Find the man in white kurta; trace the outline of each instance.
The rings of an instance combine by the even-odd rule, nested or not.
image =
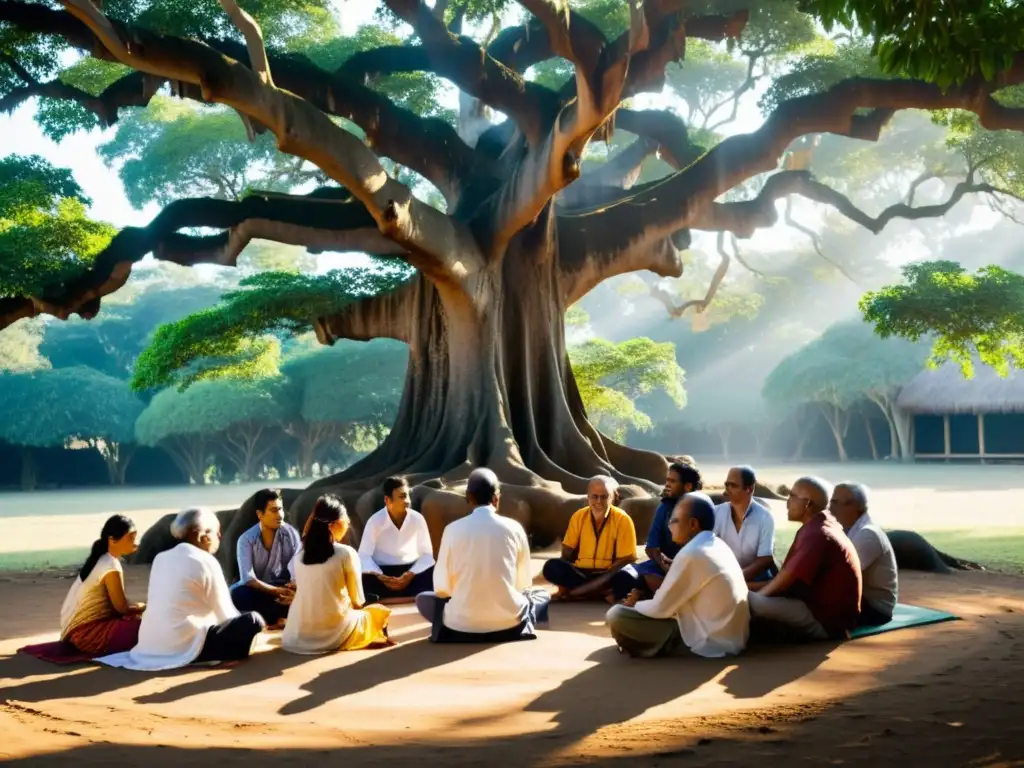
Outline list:
[[[434,564],[433,547],[425,518],[410,506],[410,490],[404,478],[392,477],[385,480],[383,487],[386,506],[368,519],[362,533],[358,550],[362,572],[362,585],[368,604],[383,599],[398,600],[432,590]]]
[[[497,642],[534,637],[535,624],[546,622],[550,596],[545,590],[533,589],[528,537],[520,523],[497,514],[500,488],[497,478],[491,470],[477,469],[470,476],[465,497],[473,509],[469,515],[448,525],[444,531],[434,572],[434,592],[422,593],[415,598],[418,610],[433,626],[432,640],[436,642]]]
[[[202,509],[192,509],[180,513],[171,526],[172,534],[182,542],[155,557],[150,573],[146,611],[143,616],[138,643],[130,652],[104,657],[98,660],[107,665],[137,670],[156,671],[182,667],[192,663],[236,660],[248,657],[256,636],[266,627],[263,619],[255,612],[240,614],[234,606],[221,567],[213,555],[221,543],[219,522],[213,513]]]
[[[894,551],[886,533],[873,522],[868,512],[868,491],[864,485],[853,483],[841,483],[835,486],[830,502],[829,509],[842,526],[857,551],[862,571],[863,589],[859,624],[875,626],[887,623],[891,620],[898,598],[898,568]]]
[[[607,613],[606,620],[612,635],[621,650],[638,657],[651,657],[688,651],[698,656],[714,658],[738,654],[743,651],[749,638],[748,590],[742,570],[731,549],[713,533],[715,510],[709,498],[701,493],[691,493],[683,496],[670,517],[669,524],[673,539],[682,546],[653,599],[637,601],[638,593],[634,592],[622,604],[614,606]]]

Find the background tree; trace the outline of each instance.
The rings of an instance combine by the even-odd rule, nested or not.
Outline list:
[[[0,439],[22,448],[22,488],[29,491],[36,486],[36,469],[33,454],[33,448],[67,446],[75,441],[93,447],[103,456],[111,484],[124,484],[126,471],[132,457],[135,423],[144,406],[129,389],[127,383],[86,367],[47,369],[22,374],[0,374],[0,399],[4,404],[4,417],[0,430]]]
[[[770,404],[791,411],[810,405],[820,409],[834,436],[840,460],[847,460],[845,440],[853,415],[865,412],[864,406],[869,402],[880,411],[890,428],[890,456],[905,457],[910,453],[908,420],[895,410],[895,401],[900,388],[923,369],[927,352],[922,346],[897,339],[882,341],[874,337],[870,327],[859,321],[832,325],[821,336],[784,359],[765,381],[764,396]],[[877,454],[874,435],[869,420],[866,426],[873,453]]]
[[[336,444],[343,441],[356,453],[364,447],[365,438],[360,429],[373,436],[375,443],[380,442],[393,423],[401,396],[407,358],[404,346],[384,339],[364,344],[341,342],[333,348],[299,355],[283,364],[281,370],[285,380],[279,391],[284,410],[283,429],[298,442],[298,467],[300,477],[312,477],[313,463],[322,463]]]
[[[603,339],[593,339],[570,348],[570,359],[580,395],[589,415],[597,425],[617,439],[623,439],[628,429],[647,430],[653,426],[650,417],[636,407],[636,399],[655,390],[662,390],[678,408],[685,407],[684,372],[676,362],[674,345],[656,343],[646,338],[638,338],[616,344]]]
[[[685,39],[734,40],[739,52],[762,21],[769,32],[789,28],[772,2],[695,17],[676,3],[587,3],[592,18],[553,3],[524,0],[518,5],[532,14],[479,34],[457,36],[471,8],[455,2],[443,16],[417,0],[384,1],[404,40],[348,55],[333,73],[299,51],[336,34],[323,21],[326,4],[266,2],[250,17],[232,0],[193,6],[178,0],[116,3],[101,10],[86,0],[63,0],[61,10],[20,1],[0,5],[0,17],[15,34],[4,39],[6,101],[42,94],[114,123],[121,107],[146,105],[166,82],[176,96],[231,106],[250,137],[272,132],[282,152],[315,165],[336,185],[325,190],[253,193],[238,199],[175,199],[148,227],[123,230],[95,260],[76,255],[80,276],[13,291],[0,309],[5,322],[44,312],[96,314],[100,299],[121,287],[132,265],[149,252],[176,263],[233,265],[245,245],[256,237],[320,249],[358,250],[403,261],[416,272],[376,293],[353,294],[336,279],[337,304],[302,311],[282,300],[279,313],[315,329],[320,341],[390,337],[410,344],[407,379],[396,427],[378,451],[326,484],[345,494],[361,494],[385,474],[403,470],[452,484],[464,478],[468,460],[497,468],[509,486],[537,484],[538,475],[579,493],[588,475],[600,470],[653,491],[666,466],[663,457],[626,449],[591,426],[568,360],[562,316],[567,308],[607,277],[647,269],[664,278],[681,275],[681,252],[696,230],[746,237],[778,221],[777,201],[795,194],[828,205],[874,232],[894,219],[942,215],[967,193],[1011,194],[970,168],[943,203],[918,207],[899,202],[874,216],[797,164],[778,166],[795,141],[830,133],[874,142],[899,107],[975,111],[986,131],[1020,126],[1017,108],[1001,99],[1024,75],[1015,65],[1017,12],[940,6],[947,21],[922,30],[906,26],[914,4],[821,0],[802,4],[806,29],[821,21],[835,32],[826,50],[809,52],[775,77],[762,128],[749,134],[702,138],[671,112],[635,109],[625,101],[663,90],[668,64],[685,60]],[[458,130],[442,116],[423,116],[380,89],[385,77],[423,72],[444,78],[506,120],[468,132],[460,109]],[[255,367],[272,322],[247,325],[228,365],[218,362],[225,349],[190,345],[215,363],[184,355],[171,363],[186,379],[199,371],[233,372],[239,354]],[[638,137],[587,174],[585,152],[591,141],[613,141],[616,127]],[[558,57],[567,63],[571,78],[555,89],[521,74]],[[66,46],[119,64],[70,76]],[[636,164],[656,149],[672,172],[661,179],[637,181]],[[849,64],[865,46],[860,35],[872,35],[878,55],[873,75]],[[175,376],[153,364],[147,376]],[[294,14],[321,22],[298,24]]]
[[[285,413],[266,383],[222,379],[200,382],[184,391],[164,390],[155,396],[136,423],[136,433],[141,444],[164,448],[195,485],[204,483],[214,449],[222,450],[235,466],[242,481],[258,478],[261,461],[273,447],[270,431],[279,427]]]

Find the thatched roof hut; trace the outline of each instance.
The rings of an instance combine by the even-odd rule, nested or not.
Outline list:
[[[964,379],[959,365],[948,363],[935,370],[925,370],[903,387],[897,401],[897,406],[911,413],[926,414],[954,414],[1019,413],[1024,412],[1024,371],[1012,369],[1007,378],[1001,378],[988,365],[976,364],[974,379]]]

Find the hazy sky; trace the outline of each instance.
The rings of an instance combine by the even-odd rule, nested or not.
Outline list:
[[[142,210],[133,209],[128,202],[116,173],[104,165],[96,151],[97,146],[110,138],[115,128],[72,135],[58,144],[45,137],[33,120],[36,107],[33,101],[23,105],[11,115],[0,115],[0,136],[5,137],[3,154],[13,153],[41,155],[57,166],[71,168],[78,182],[93,201],[91,212],[94,218],[108,221],[118,226],[146,224],[159,210],[155,203]],[[359,0],[336,0],[346,33],[350,33],[363,24],[372,23],[375,4]],[[762,247],[771,250],[786,246],[801,236],[787,228],[781,226],[759,233],[748,246],[751,251]],[[749,132],[761,125],[762,117],[755,105],[755,96],[744,99],[737,121],[723,129],[729,133]],[[922,243],[905,243],[898,256],[899,261],[915,259],[928,255]],[[669,101],[662,96],[647,94],[634,100],[638,108],[657,108],[667,106]],[[972,221],[972,228],[987,228],[995,218],[982,211]],[[442,99],[457,107],[457,98],[453,87]],[[807,206],[802,218],[812,220],[817,217],[808,203],[801,203],[801,207]],[[323,266],[336,266],[339,260],[328,258]],[[699,239],[695,243],[699,248],[703,242]]]

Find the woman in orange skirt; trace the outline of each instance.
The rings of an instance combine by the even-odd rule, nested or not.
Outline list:
[[[125,594],[123,570],[119,559],[137,551],[137,532],[132,521],[121,515],[114,515],[107,520],[102,529],[66,598],[61,609],[61,640],[72,645],[83,654],[99,656],[131,650],[137,642],[141,615],[145,607],[143,603],[129,603]]]

